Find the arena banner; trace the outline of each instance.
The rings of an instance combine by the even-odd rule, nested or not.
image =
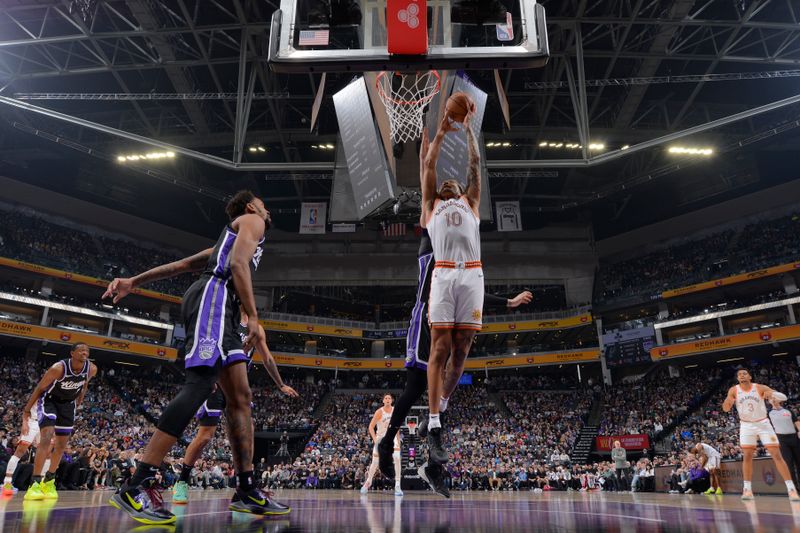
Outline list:
[[[584,350],[522,355],[518,356],[499,357],[489,358],[468,358],[465,363],[465,369],[473,370],[499,368],[510,368],[551,364],[562,364],[588,362],[595,362],[600,360],[600,353],[599,349]]]
[[[86,343],[90,348],[127,353],[135,355],[152,357],[164,360],[174,361],[177,357],[177,350],[173,348],[121,339],[74,331],[0,320],[0,335],[29,338],[54,342],[62,344],[73,344],[79,342]]]
[[[268,320],[259,321],[266,331],[281,331],[320,335],[353,338],[362,338],[364,335],[364,331],[360,329],[341,326],[333,326],[284,321]]]
[[[608,436],[600,436],[596,437],[595,444],[596,451],[601,452],[610,452],[615,441],[620,441],[621,447],[627,450],[641,450],[649,448],[649,436],[645,434],[632,434],[628,435]]]
[[[757,494],[767,494],[786,495],[786,487],[776,469],[772,458],[766,457],[753,459],[752,491]],[[720,479],[724,493],[741,493],[743,485],[742,466],[742,460],[721,461],[721,474]],[[660,466],[655,468],[656,484],[656,491],[665,492],[669,490],[669,482],[673,466]]]
[[[767,344],[780,341],[791,340],[800,338],[800,325],[792,325],[761,330],[720,337],[711,338],[688,342],[655,347],[650,350],[651,358],[655,361],[707,352],[725,350],[733,348]]]
[[[661,298],[671,298],[691,293],[703,291],[722,286],[730,285],[753,280],[775,275],[800,269],[800,262],[794,262],[745,273],[679,288],[665,291],[661,293]]]
[[[479,334],[494,333],[501,333],[561,329],[572,328],[587,325],[592,323],[592,316],[589,312],[582,315],[560,319],[548,319],[532,321],[509,322],[497,323],[484,323]]]
[[[9,258],[0,257],[0,266],[4,266],[70,281],[92,285],[105,289],[110,281],[80,274],[68,272],[57,269]],[[181,304],[181,297],[161,293],[145,289],[136,288],[132,292],[133,294],[178,304]]]
[[[354,370],[399,370],[404,368],[406,359],[400,358],[379,359],[375,358],[343,358],[281,353],[272,353],[278,365],[289,366],[327,369]],[[465,368],[475,370],[481,369],[510,368],[548,364],[557,364],[599,361],[600,355],[598,350],[581,351],[521,356],[502,358],[475,358],[466,360]],[[255,353],[254,360],[261,361],[261,357]]]

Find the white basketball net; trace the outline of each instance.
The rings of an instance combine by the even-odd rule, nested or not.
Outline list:
[[[397,72],[382,72],[377,76],[376,87],[381,99],[385,106],[390,123],[392,139],[396,144],[420,138],[422,132],[424,108],[439,91],[440,87],[440,76],[436,70],[422,73],[404,74]]]

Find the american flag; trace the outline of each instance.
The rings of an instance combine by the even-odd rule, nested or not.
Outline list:
[[[301,30],[299,33],[299,37],[298,44],[301,46],[309,46],[316,45],[327,46],[329,43],[329,30]]]
[[[382,233],[383,237],[401,237],[406,235],[406,224],[402,223],[384,223]]]

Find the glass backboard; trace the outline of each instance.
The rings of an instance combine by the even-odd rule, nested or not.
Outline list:
[[[442,69],[501,69],[542,67],[549,57],[544,8],[533,0],[390,0],[387,11],[387,0],[281,0],[279,10],[274,13],[271,25],[269,56],[270,67],[277,72],[324,72],[411,71]],[[421,54],[393,54],[389,52],[389,41],[394,50],[414,32],[427,31],[427,45]]]

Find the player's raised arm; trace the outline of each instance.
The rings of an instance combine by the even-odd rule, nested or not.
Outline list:
[[[436,135],[429,145],[425,146],[428,137],[427,130],[423,130],[423,147],[426,151],[423,170],[421,174],[422,206],[423,215],[426,221],[433,208],[433,204],[436,198],[436,185],[437,181],[436,168],[441,149],[441,145],[446,134],[450,132],[456,131],[448,114],[446,112],[440,122]]]
[[[474,114],[474,108],[466,117],[463,124],[467,135],[468,155],[467,178],[467,184],[465,194],[473,210],[477,212],[480,206],[481,188],[480,155],[477,139],[471,128],[469,123]]]
[[[210,248],[197,253],[174,262],[158,266],[130,278],[116,278],[110,282],[105,292],[101,298],[104,299],[113,296],[113,304],[117,303],[134,289],[142,285],[158,280],[165,279],[177,276],[181,274],[195,272],[203,270],[214,249]]]
[[[773,399],[782,402],[786,401],[788,399],[786,395],[775,390],[766,385],[758,384],[757,386],[761,395],[765,400],[770,401]]]

